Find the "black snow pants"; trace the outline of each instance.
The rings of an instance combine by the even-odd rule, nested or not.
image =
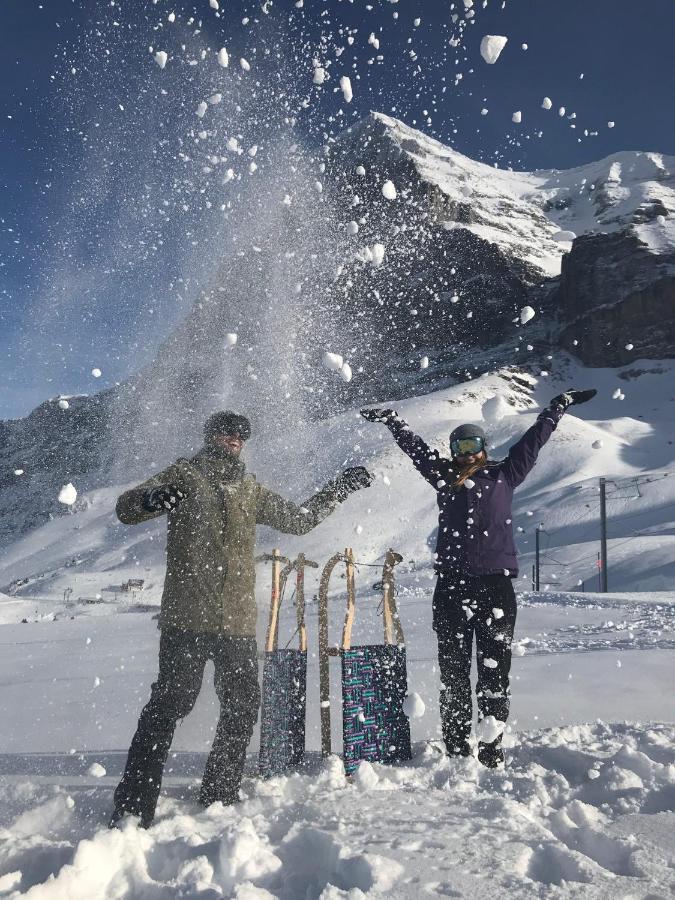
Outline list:
[[[164,628],[160,636],[159,675],[152,687],[150,700],[143,709],[129,751],[124,774],[114,796],[115,811],[139,815],[143,826],[148,827],[153,819],[161,785],[162,776],[177,722],[192,710],[199,694],[207,660],[212,659],[215,667],[214,685],[220,704],[220,715],[213,744],[206,764],[199,800],[206,806],[215,801],[231,803],[237,800],[244,767],[246,751],[258,713],[260,698],[256,641],[254,637],[237,637]]]
[[[438,638],[438,656],[442,685],[440,707],[443,738],[449,755],[468,755],[470,751],[468,741],[472,723],[472,701],[470,677],[473,638],[475,634],[478,679],[476,689],[479,721],[491,715],[501,722],[506,722],[509,713],[511,648],[516,618],[516,599],[511,579],[506,575],[468,576],[440,573],[433,596],[433,626]],[[501,742],[501,734],[493,743],[498,747]]]

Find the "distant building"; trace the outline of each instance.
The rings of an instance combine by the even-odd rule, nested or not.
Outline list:
[[[131,592],[137,590],[142,590],[144,585],[144,579],[129,579],[128,581],[122,584],[120,588],[122,592]]]

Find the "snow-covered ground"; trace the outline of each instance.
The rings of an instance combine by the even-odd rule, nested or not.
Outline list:
[[[155,617],[162,584],[163,540],[158,524],[127,528],[114,521],[113,506],[121,485],[81,498],[83,507],[13,544],[0,562],[0,798],[0,896],[60,898],[268,897],[461,896],[665,897],[672,893],[675,825],[675,730],[671,699],[675,666],[675,492],[672,401],[673,363],[635,362],[646,374],[621,379],[617,370],[584,370],[565,360],[533,383],[533,404],[497,374],[397,405],[400,411],[431,443],[441,447],[458,421],[480,420],[483,402],[497,394],[514,401],[506,417],[487,422],[497,457],[532,422],[538,407],[569,384],[598,387],[598,399],[565,418],[516,498],[514,519],[523,560],[513,671],[513,700],[504,772],[486,771],[475,760],[449,761],[439,752],[438,677],[430,611],[433,580],[429,542],[436,523],[435,496],[380,426],[365,424],[353,411],[304,429],[300,466],[289,466],[284,436],[246,452],[260,478],[298,500],[342,465],[365,461],[378,477],[374,487],[351,498],[331,519],[303,539],[260,532],[260,550],[279,545],[288,556],[301,550],[321,564],[335,551],[352,544],[359,563],[377,563],[389,545],[405,554],[398,572],[398,603],[407,643],[409,690],[420,695],[426,712],[411,722],[415,759],[399,767],[363,766],[352,781],[345,780],[339,757],[319,759],[316,573],[308,573],[309,677],[306,771],[264,783],[255,778],[256,732],[240,807],[202,811],[195,804],[196,786],[214,730],[218,706],[207,671],[203,695],[177,731],[156,823],[147,833],[132,826],[111,834],[104,827],[136,719],[155,674],[158,639]],[[354,641],[380,641],[376,567],[357,570],[358,605]],[[610,594],[596,594],[600,474],[608,478]],[[529,592],[534,528],[544,522],[542,591]],[[331,643],[337,640],[344,607],[344,583],[336,574],[331,602]],[[340,752],[339,671],[333,662],[331,702],[334,752]],[[281,642],[292,639],[295,614],[288,601],[282,610]],[[264,626],[269,570],[260,569],[260,634]],[[118,592],[122,581],[143,576],[145,589],[132,596]],[[626,399],[611,398],[619,385]]]

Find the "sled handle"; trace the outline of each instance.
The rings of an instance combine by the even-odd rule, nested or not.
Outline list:
[[[306,567],[318,568],[319,564],[307,558],[301,552],[293,562],[289,561],[280,573],[280,604],[288,578],[292,571],[296,569],[296,599],[297,629],[299,636],[299,649],[303,652],[307,652],[307,639],[305,619],[304,571]],[[277,617],[276,630],[272,638],[272,649],[276,649],[278,642],[278,619]],[[270,638],[268,634],[268,651],[269,649]]]
[[[280,602],[280,576],[282,563],[289,563],[288,558],[281,555],[281,551],[275,547],[272,554],[262,554],[256,557],[255,562],[266,561],[272,561],[272,584],[270,610],[266,639],[265,649],[268,653],[276,648],[276,644],[278,632],[278,618]]]
[[[319,647],[319,678],[320,700],[321,751],[323,756],[328,756],[331,752],[330,680],[329,661],[329,656],[340,656],[341,650],[336,647],[331,649],[328,644],[328,588],[331,576],[337,564],[347,558],[345,553],[335,553],[325,565],[320,576],[318,613]]]
[[[403,630],[396,604],[394,588],[394,567],[403,560],[402,555],[394,551],[390,547],[385,556],[382,575],[383,599],[384,643],[388,645],[401,645],[405,643]]]

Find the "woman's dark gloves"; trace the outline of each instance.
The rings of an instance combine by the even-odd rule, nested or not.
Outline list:
[[[597,395],[597,390],[593,389],[583,390],[578,390],[570,389],[564,393],[553,398],[550,404],[552,406],[558,406],[565,411],[569,406],[581,404],[587,402]]]

